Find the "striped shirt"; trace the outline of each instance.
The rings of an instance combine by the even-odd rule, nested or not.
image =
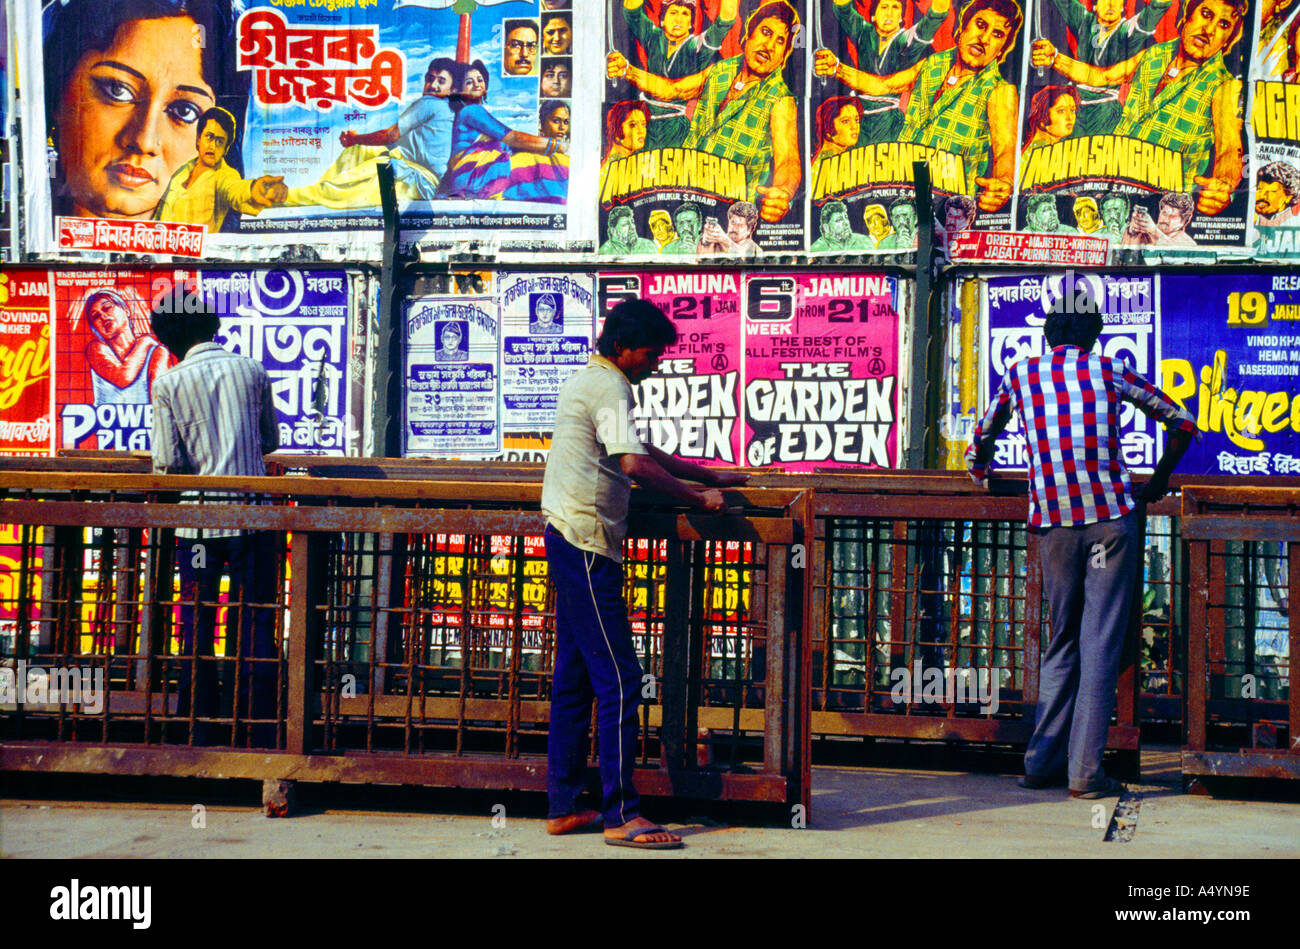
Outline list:
[[[193,345],[181,363],[158,375],[153,386],[154,427],[152,437],[153,468],[156,473],[266,477],[265,454],[279,448],[279,435],[269,378],[264,368],[254,360],[228,352],[213,341]],[[241,530],[203,530],[208,538],[240,536]],[[178,537],[197,537],[196,529],[179,528]],[[248,503],[241,495],[228,495],[228,501]],[[198,494],[186,491],[187,499]],[[211,491],[204,500],[214,500]]]
[[[1198,431],[1191,415],[1132,369],[1124,360],[1084,352],[1076,346],[1062,345],[1039,356],[1022,359],[1008,369],[983,419],[978,424],[966,453],[966,464],[976,483],[984,480],[987,464],[976,464],[975,455],[981,443],[1003,429],[1013,408],[1020,416],[1027,442],[1031,485],[1029,515],[1030,527],[1079,526],[1122,517],[1134,508],[1130,477],[1121,460],[1119,438],[1120,400],[1127,401],[1173,430],[1194,434]]]

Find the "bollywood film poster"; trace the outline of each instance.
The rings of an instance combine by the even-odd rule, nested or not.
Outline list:
[[[1033,0],[1033,32],[1017,148],[1020,168],[1017,226],[1022,231],[1109,237],[1113,248],[1163,254],[1246,247],[1250,184],[1244,164],[1243,84],[1252,45],[1254,11],[1242,0]]]
[[[607,0],[605,76],[599,166],[599,253],[610,257],[643,259],[704,256],[752,258],[804,250],[807,168],[804,135],[807,0]]]
[[[94,250],[213,258],[247,246],[312,244],[324,257],[377,257],[382,233],[379,166],[392,169],[404,242],[544,246],[594,238],[591,205],[599,105],[575,97],[582,68],[591,73],[586,88],[598,89],[601,68],[598,24],[551,0],[212,0],[203,4],[122,0],[16,0],[22,73],[29,250]],[[585,200],[570,202],[570,178],[589,183]]]
[[[1258,41],[1251,68],[1253,95],[1251,121],[1252,167],[1254,176],[1254,222],[1257,234],[1256,257],[1292,259],[1300,257],[1300,126],[1300,55],[1300,5],[1288,0],[1277,0],[1261,6]]]
[[[1006,229],[1011,226],[1026,12],[1018,0],[971,0],[963,6],[951,0],[814,0],[813,71],[810,94],[811,179],[810,252],[864,252],[905,253],[916,248],[918,225],[914,202],[913,162],[928,161],[936,218],[947,233],[973,229]]]
[[[1162,359],[1161,388],[1187,408],[1196,419],[1203,438],[1190,446],[1178,469],[1190,473],[1260,475],[1300,475],[1300,277],[1287,273],[1227,273],[1210,276],[1166,275],[1161,277]]]
[[[499,321],[496,298],[463,296],[421,296],[405,301],[404,334],[405,415],[403,453],[406,457],[478,459],[498,458],[502,450],[501,409],[498,352]]]
[[[501,377],[503,461],[545,462],[553,430],[559,390],[572,374],[587,364],[591,352],[595,297],[594,276],[587,274],[497,273],[501,328]]]
[[[13,270],[0,274],[0,455],[47,455],[52,446],[51,388],[50,274],[43,270]]]
[[[900,324],[897,280],[884,274],[747,274],[745,280],[745,459],[748,466],[777,466],[787,471],[809,472],[821,467],[897,468],[901,453]]]
[[[1103,327],[1095,350],[1102,355],[1125,360],[1140,376],[1159,386],[1160,345],[1159,330],[1162,321],[1156,306],[1156,278],[1152,276],[1115,277],[1067,272],[1063,274],[996,277],[985,281],[984,301],[981,416],[993,399],[1007,371],[1022,359],[1038,357],[1048,350],[1043,332],[1047,314],[1058,308],[1071,312],[1101,312]],[[1120,458],[1129,471],[1153,469],[1163,447],[1164,428],[1127,401],[1121,403],[1119,419]],[[1019,415],[1015,412],[996,441],[991,466],[992,470],[1025,470],[1028,466],[1028,446]],[[1163,318],[1165,327],[1173,321]]]
[[[659,306],[672,320],[679,334],[677,343],[666,349],[655,373],[632,388],[635,400],[633,415],[641,439],[669,454],[703,465],[744,466],[741,451],[741,396],[743,357],[741,342],[742,277],[735,272],[690,271],[602,273],[597,277],[600,303],[598,330],[603,326],[603,314],[625,299],[645,299]]]
[[[181,307],[195,279],[205,300],[223,316],[215,341],[228,350],[262,363],[270,378],[282,450],[304,453],[345,455],[350,434],[356,433],[347,387],[348,292],[344,271],[167,272],[160,271],[54,271],[55,403],[57,449],[150,451],[153,419],[152,392],[157,375],[177,362],[151,331],[149,314],[155,300],[175,299]]]

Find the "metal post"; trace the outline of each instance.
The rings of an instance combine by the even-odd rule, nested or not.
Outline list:
[[[916,290],[913,308],[911,350],[911,384],[909,406],[909,433],[907,455],[907,468],[916,469],[934,465],[933,449],[930,444],[933,425],[928,413],[930,383],[928,374],[932,336],[930,307],[933,279],[933,217],[929,169],[927,162],[913,162],[914,190],[918,229],[918,245],[916,255]]]
[[[401,453],[402,398],[401,393],[401,322],[395,319],[395,302],[394,298],[398,218],[393,169],[385,162],[376,166],[383,214],[384,230],[380,284],[374,331],[376,342],[375,384],[377,393],[372,410],[373,437],[375,449],[385,457],[398,457]]]

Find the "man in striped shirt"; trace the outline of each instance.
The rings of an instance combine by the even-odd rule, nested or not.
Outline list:
[[[1022,787],[1039,789],[1068,783],[1071,796],[1092,799],[1120,793],[1122,785],[1105,775],[1101,762],[1116,694],[1118,670],[1136,579],[1143,565],[1130,477],[1119,456],[1120,401],[1126,401],[1165,424],[1172,437],[1151,478],[1137,495],[1140,502],[1156,502],[1168,492],[1168,477],[1197,432],[1192,416],[1121,360],[1092,353],[1103,324],[1098,307],[1087,313],[1050,312],[1043,328],[1050,351],[1010,365],[965,454],[972,479],[983,484],[997,434],[1006,426],[1013,408],[1020,416],[1028,446],[1030,481],[1029,527],[1041,533],[1040,554],[1044,590],[1050,606],[1051,640],[1043,655],[1035,727],[1026,752]]]
[[[214,341],[220,318],[210,310],[182,312],[170,296],[152,312],[153,333],[181,362],[156,378],[153,390],[153,466],[155,473],[263,477],[267,473],[263,455],[280,447],[269,377],[259,362],[226,351]],[[179,689],[178,716],[190,715],[191,664],[195,665],[194,714],[201,719],[218,715],[217,665],[194,658],[212,656],[216,609],[222,571],[230,575],[226,655],[233,655],[236,628],[240,655],[253,662],[242,662],[239,671],[240,717],[266,720],[249,728],[250,743],[256,747],[276,744],[277,662],[279,653],[274,638],[274,611],[266,606],[276,601],[279,570],[276,535],[267,531],[177,529],[177,559],[180,572],[184,653]],[[194,743],[207,744],[216,737],[211,723],[195,722]],[[227,500],[244,500],[235,494]]]

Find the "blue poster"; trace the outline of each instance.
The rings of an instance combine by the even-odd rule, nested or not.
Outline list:
[[[983,381],[981,415],[991,400],[1008,368],[1020,359],[1042,355],[1047,346],[1042,330],[1048,313],[1057,308],[1081,308],[1100,307],[1104,324],[1096,350],[1107,356],[1126,359],[1140,375],[1155,383],[1159,362],[1157,314],[1155,308],[1155,278],[1150,276],[1116,277],[1068,272],[1061,274],[989,278],[985,286],[986,317],[982,364]],[[1121,405],[1120,426],[1121,459],[1129,470],[1153,470],[1163,443],[1163,429],[1127,401]],[[1016,413],[997,440],[991,468],[1024,470],[1028,465],[1027,446],[1020,419]]]
[[[1300,475],[1300,306],[1300,277],[1287,273],[1228,273],[1209,275],[1168,275],[1161,279],[1162,348],[1161,387],[1191,412],[1204,436],[1190,447],[1178,469],[1182,473],[1272,475]]]

